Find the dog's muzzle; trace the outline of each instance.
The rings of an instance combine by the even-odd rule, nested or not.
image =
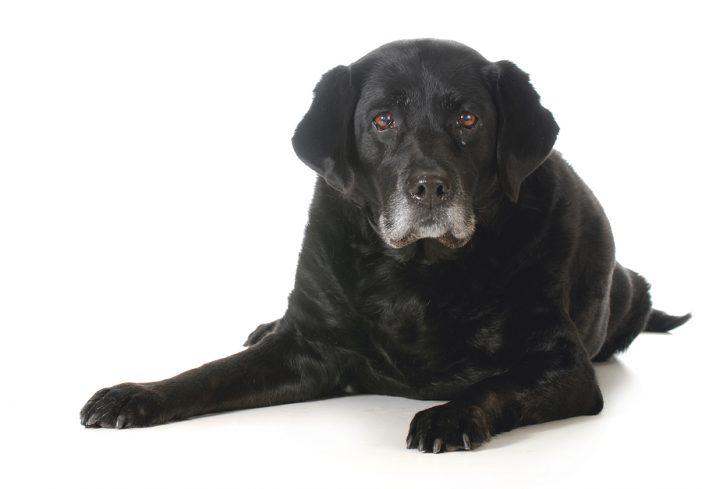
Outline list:
[[[403,185],[392,194],[381,212],[379,221],[381,238],[392,248],[401,248],[422,239],[434,239],[449,248],[458,248],[464,246],[469,240],[475,229],[474,216],[461,189],[445,175],[440,173],[416,173],[406,180]]]

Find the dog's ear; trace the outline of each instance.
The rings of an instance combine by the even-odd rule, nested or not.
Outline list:
[[[559,128],[550,111],[541,105],[539,96],[529,81],[529,76],[510,61],[501,61],[488,66],[485,73],[491,87],[498,114],[496,156],[500,182],[503,190],[512,202],[517,202],[522,182],[548,157],[554,145]]]
[[[313,101],[307,113],[297,127],[292,140],[295,152],[302,161],[324,178],[330,186],[345,194],[349,194],[354,184],[353,168],[356,154],[353,119],[357,97],[352,83],[350,67],[338,66],[325,74],[315,88]]]

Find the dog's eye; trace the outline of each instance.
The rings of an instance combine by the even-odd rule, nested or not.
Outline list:
[[[395,121],[393,118],[392,113],[388,112],[383,112],[378,114],[374,117],[373,122],[374,126],[380,131],[395,127]]]
[[[478,120],[477,116],[471,112],[465,111],[460,113],[457,120],[457,124],[462,127],[468,129],[473,128],[476,124]]]

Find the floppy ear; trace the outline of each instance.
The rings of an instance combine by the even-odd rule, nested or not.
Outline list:
[[[506,60],[491,64],[487,69],[487,76],[491,84],[498,115],[496,155],[500,182],[503,190],[512,202],[517,202],[522,182],[549,156],[558,133],[559,128],[550,111],[541,105],[539,96],[530,83],[528,75],[511,62]]]
[[[353,118],[356,102],[356,95],[352,84],[350,68],[346,66],[338,66],[325,74],[315,88],[313,101],[307,113],[297,127],[292,141],[295,152],[302,161],[324,178],[330,186],[343,193],[347,194],[352,190],[354,177],[352,167],[356,157]]]

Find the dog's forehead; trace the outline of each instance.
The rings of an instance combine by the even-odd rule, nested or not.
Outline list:
[[[414,93],[421,92],[428,95],[455,92],[472,91],[482,86],[483,77],[482,70],[489,62],[476,51],[461,44],[447,41],[420,40],[418,41],[400,41],[383,46],[370,53],[352,65],[352,70],[358,74],[364,95],[368,96],[394,98],[399,93]]]

